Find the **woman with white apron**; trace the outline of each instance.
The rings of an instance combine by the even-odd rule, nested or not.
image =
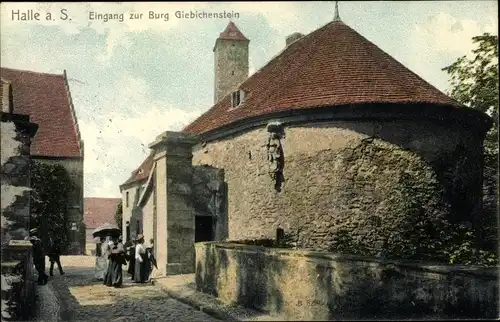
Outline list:
[[[108,268],[108,263],[109,249],[110,237],[101,237],[100,243],[97,246],[96,259],[95,278],[99,280],[104,280],[104,278]]]

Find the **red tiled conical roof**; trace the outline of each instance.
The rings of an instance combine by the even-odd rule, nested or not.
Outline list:
[[[291,44],[259,71],[246,80],[240,87],[245,93],[245,100],[239,107],[231,110],[231,94],[227,95],[201,116],[183,130],[192,134],[201,134],[243,119],[289,110],[314,108],[339,105],[369,103],[424,103],[457,106],[462,106],[444,94],[404,66],[354,30],[340,21],[333,21],[328,24]]]
[[[237,27],[232,21],[230,21],[226,28],[220,35],[218,39],[233,40],[248,40]]]

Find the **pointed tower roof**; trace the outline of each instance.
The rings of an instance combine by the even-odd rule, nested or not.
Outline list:
[[[242,33],[232,21],[230,21],[226,28],[220,35],[218,39],[231,40],[244,40],[248,41],[249,39],[245,37]]]
[[[335,1],[335,8],[334,21],[341,21],[339,13],[338,2],[339,1]]]
[[[443,105],[459,108],[465,107],[446,95],[400,63],[367,39],[341,21],[333,21],[294,42],[287,47],[267,64],[241,84],[239,88],[245,91],[245,100],[240,108],[231,110],[231,95],[227,95],[183,130],[189,133],[199,135],[245,119],[283,112],[308,109],[327,108],[333,109],[337,106],[370,103],[393,103],[403,109],[420,104]]]

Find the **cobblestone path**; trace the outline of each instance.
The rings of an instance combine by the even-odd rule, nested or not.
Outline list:
[[[212,317],[183,303],[171,298],[158,287],[150,284],[139,285],[132,283],[124,271],[124,284],[122,288],[107,287],[98,282],[93,280],[95,258],[91,256],[65,256],[60,259],[66,274],[61,276],[55,271],[55,276],[51,278],[51,285],[55,291],[61,305],[61,314],[62,320],[69,321],[218,321]]]

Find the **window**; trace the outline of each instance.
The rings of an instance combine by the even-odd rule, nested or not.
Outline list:
[[[126,207],[129,207],[129,192],[126,192]]]
[[[240,90],[233,92],[231,98],[231,102],[232,108],[238,107],[242,102],[244,98],[244,91]]]

